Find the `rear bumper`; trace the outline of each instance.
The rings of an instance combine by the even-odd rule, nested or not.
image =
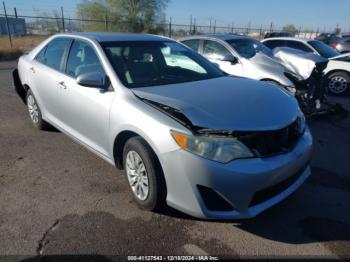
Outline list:
[[[22,84],[19,76],[18,69],[15,69],[12,73],[13,78],[13,82],[14,88],[16,92],[23,102],[24,103],[26,104],[26,90]]]
[[[297,189],[311,175],[309,164],[312,151],[312,138],[308,129],[293,150],[285,154],[263,159],[246,159],[232,161],[231,163],[223,164],[201,158],[182,150],[174,151],[163,155],[162,159],[162,163],[167,184],[167,203],[171,206],[193,216],[201,218],[220,219],[250,218],[281,201]],[[219,207],[217,210],[210,207],[207,203],[203,194],[200,189],[202,187],[208,188],[218,196],[215,200]],[[219,205],[218,198],[231,205],[231,210],[219,210],[224,205]]]

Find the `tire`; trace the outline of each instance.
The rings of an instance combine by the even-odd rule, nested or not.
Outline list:
[[[40,108],[31,90],[29,88],[26,95],[26,99],[29,116],[34,126],[40,130],[45,130],[49,128],[49,124],[42,119],[42,116]]]
[[[346,94],[349,90],[350,83],[350,79],[349,74],[340,71],[338,72],[331,73],[328,77],[327,75],[327,89],[331,94],[340,96]]]
[[[141,137],[137,136],[129,139],[126,143],[123,152],[123,160],[124,172],[131,192],[134,200],[142,209],[153,211],[162,209],[165,205],[166,193],[166,187],[163,172],[157,157],[149,145]]]

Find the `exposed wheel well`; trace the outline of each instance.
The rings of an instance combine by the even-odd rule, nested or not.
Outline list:
[[[115,162],[116,167],[119,169],[123,169],[123,153],[124,147],[128,139],[132,138],[130,137],[140,136],[136,133],[131,131],[121,131],[123,132],[119,133],[115,139],[113,149],[113,154]]]

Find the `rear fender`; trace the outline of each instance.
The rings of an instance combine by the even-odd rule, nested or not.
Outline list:
[[[26,100],[27,90],[22,84],[19,76],[18,69],[16,69],[12,72],[14,88],[16,92],[23,102],[25,104],[26,104]]]

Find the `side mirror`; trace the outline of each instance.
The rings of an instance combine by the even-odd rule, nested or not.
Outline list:
[[[89,73],[84,73],[78,76],[76,81],[79,85],[88,87],[97,88],[104,88],[105,84],[104,77],[100,72],[87,72]]]
[[[229,55],[225,57],[220,61],[224,61],[232,63],[230,64],[234,64],[238,63],[238,59],[235,57],[231,55]]]

